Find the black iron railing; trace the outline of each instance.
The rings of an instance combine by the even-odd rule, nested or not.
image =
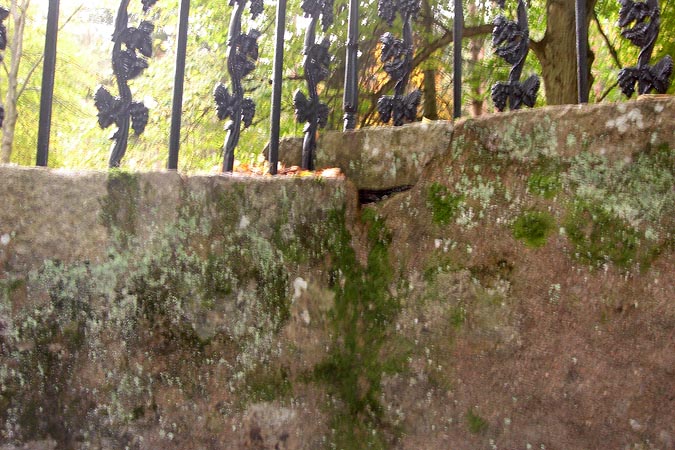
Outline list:
[[[117,125],[109,165],[117,168],[125,152],[130,128],[140,135],[147,124],[149,111],[142,103],[133,101],[127,82],[141,74],[152,54],[151,23],[143,20],[135,27],[128,24],[130,0],[121,0],[113,37],[112,64],[118,87],[118,97],[100,87],[95,96],[100,127]],[[420,0],[378,0],[379,15],[391,26],[397,14],[401,16],[403,26],[401,39],[387,32],[381,37],[383,69],[395,83],[393,95],[382,97],[378,103],[378,110],[383,121],[399,125],[416,119],[421,95],[418,90],[408,91],[413,58],[412,19],[420,8]],[[242,33],[241,17],[248,0],[230,0],[233,11],[231,20],[227,64],[232,93],[222,84],[216,87],[215,96],[218,118],[230,118],[223,150],[223,171],[231,171],[241,126],[250,124],[256,108],[251,99],[244,98],[240,80],[254,69],[257,56],[257,30]],[[640,95],[653,91],[663,93],[667,90],[673,70],[673,59],[668,55],[653,65],[649,63],[660,28],[659,0],[618,0],[621,6],[619,23],[623,36],[642,49],[636,66],[622,69],[617,77],[622,93],[629,97],[637,90]],[[327,75],[330,58],[328,40],[316,41],[316,25],[321,17],[324,32],[332,21],[333,0],[303,0],[302,7],[310,22],[305,39],[304,73],[307,82],[308,96],[299,90],[294,96],[297,119],[306,123],[302,163],[304,168],[313,168],[317,129],[326,123],[327,107],[319,101],[317,86]],[[496,83],[493,89],[493,100],[498,110],[534,105],[539,85],[539,78],[534,74],[521,83],[520,78],[529,46],[528,8],[523,0],[518,0],[516,21],[500,16],[495,20],[493,38],[496,53],[513,66],[508,80]],[[58,27],[59,0],[49,0],[38,138],[37,165],[47,166],[48,158]],[[176,171],[178,162],[190,0],[181,0],[180,5],[168,168]],[[279,148],[282,87],[282,69],[287,0],[277,0],[276,33],[272,81],[269,158],[271,174],[276,174]],[[356,126],[358,107],[359,0],[348,0],[349,9],[344,90],[344,130],[352,130]],[[587,0],[575,0],[577,48],[578,103],[588,102],[589,86]],[[463,4],[461,0],[454,0],[453,50],[453,116],[461,117]],[[0,51],[8,41],[3,23],[9,12],[0,7]],[[250,11],[253,16],[262,13],[262,0],[251,0]],[[139,0],[145,13],[158,0]],[[497,0],[502,9],[506,0]]]
[[[101,128],[106,128],[114,124],[118,127],[111,139],[115,141],[112,147],[109,162],[109,168],[119,167],[127,148],[129,133],[131,129],[138,135],[142,134],[148,122],[149,116],[149,109],[141,102],[133,101],[128,82],[141,75],[148,66],[148,60],[152,55],[152,41],[151,34],[155,28],[151,22],[143,20],[137,27],[129,26],[129,17],[128,8],[131,0],[122,0],[117,14],[113,36],[112,67],[117,83],[119,95],[115,97],[102,86],[98,88],[94,97],[96,106],[98,110],[98,121]],[[146,13],[157,0],[141,0],[143,12]],[[54,0],[57,5],[59,0]]]

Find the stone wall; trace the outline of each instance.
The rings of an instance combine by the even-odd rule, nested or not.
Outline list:
[[[665,97],[626,103],[546,108],[458,121],[326,134],[319,141],[317,166],[340,166],[348,179],[245,177],[183,177],[174,173],[83,173],[0,166],[0,449],[223,449],[312,449],[321,448],[472,449],[675,449],[675,176],[675,101]],[[374,204],[359,207],[357,189],[385,189],[405,185],[414,187]]]

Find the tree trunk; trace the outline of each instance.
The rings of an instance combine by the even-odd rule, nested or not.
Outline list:
[[[5,116],[2,128],[3,132],[2,141],[0,149],[0,163],[9,163],[11,158],[16,124],[18,117],[17,103],[19,94],[18,82],[19,68],[23,51],[23,36],[26,20],[27,10],[31,0],[24,0],[20,5],[17,0],[11,0],[10,7],[10,16],[13,20],[14,26],[13,34],[10,43],[10,50],[11,56],[10,67],[8,75],[8,88],[5,101]]]
[[[531,47],[541,64],[542,68],[542,75],[545,91],[547,104],[552,105],[577,103],[578,96],[577,85],[575,0],[547,0],[547,26],[545,34],[541,41],[531,43]],[[590,22],[596,0],[588,0],[587,9],[587,26]],[[589,59],[592,59],[592,54],[589,49]],[[590,60],[588,66],[590,72]]]

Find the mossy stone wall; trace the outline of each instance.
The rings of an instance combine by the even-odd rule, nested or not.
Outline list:
[[[175,173],[82,173],[0,166],[0,373],[0,449],[278,449],[447,448],[472,450],[501,448],[578,449],[598,448],[675,449],[674,392],[675,258],[675,102],[667,97],[617,104],[553,107],[443,123],[325,135],[320,141],[322,165],[341,167],[349,179],[218,176],[184,177]],[[358,190],[412,185],[411,189],[366,207],[357,205]]]

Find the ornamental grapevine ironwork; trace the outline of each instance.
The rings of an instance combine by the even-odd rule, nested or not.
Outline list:
[[[131,0],[122,0],[117,14],[113,36],[112,66],[118,87],[119,96],[115,97],[104,87],[99,87],[94,96],[95,105],[98,110],[98,122],[101,128],[105,129],[114,123],[118,127],[110,139],[115,141],[112,148],[109,163],[110,168],[119,167],[127,148],[129,131],[131,127],[136,135],[142,134],[147,124],[149,116],[149,110],[143,103],[133,101],[131,91],[127,82],[137,77],[148,67],[148,60],[152,55],[152,40],[151,35],[154,30],[154,25],[148,21],[141,21],[138,27],[128,27],[128,6]],[[145,14],[158,0],[141,0]]]
[[[257,40],[261,33],[254,28],[247,33],[242,33],[242,15],[248,0],[230,0],[230,5],[235,7],[230,20],[227,67],[232,82],[232,95],[228,90],[226,86],[221,83],[217,84],[214,90],[217,116],[220,120],[230,119],[225,126],[227,133],[224,145],[223,171],[232,171],[234,164],[234,151],[239,141],[242,122],[245,129],[251,125],[255,112],[255,102],[250,98],[244,98],[244,92],[242,81],[255,67],[259,53]],[[253,20],[263,11],[263,0],[251,0],[250,11]]]
[[[641,48],[638,60],[637,66],[624,68],[619,72],[618,81],[622,91],[627,97],[631,97],[634,92],[636,83],[639,95],[648,93],[653,90],[662,94],[666,92],[670,84],[670,80],[673,70],[673,61],[670,55],[666,55],[654,65],[650,67],[649,63],[660,29],[660,13],[658,0],[635,1],[629,0],[618,0],[621,5],[618,24],[622,29],[621,34],[635,45]]]
[[[378,100],[377,107],[381,121],[388,123],[393,117],[393,126],[403,125],[407,121],[412,121],[416,119],[417,111],[421,98],[421,91],[417,89],[406,95],[405,91],[408,84],[412,69],[413,51],[412,20],[420,10],[421,4],[420,0],[379,0],[378,7],[378,15],[392,27],[397,12],[401,15],[403,23],[403,39],[396,38],[388,31],[379,38],[382,45],[381,61],[384,65],[384,70],[395,83],[395,92],[393,96],[383,96]]]
[[[9,11],[7,8],[0,6],[0,50],[4,51],[6,49],[7,41],[7,30],[4,24],[4,20],[6,20],[9,15]],[[3,107],[0,103],[0,128],[3,125],[5,112]],[[4,55],[0,54],[0,62],[4,61],[3,60],[3,56]]]
[[[502,112],[508,104],[511,110],[519,109],[523,104],[529,107],[534,106],[540,83],[538,76],[533,74],[521,84],[520,79],[529,49],[529,32],[527,10],[524,0],[518,0],[517,22],[506,19],[502,14],[495,19],[492,37],[492,41],[496,54],[512,65],[508,82],[497,82],[492,88],[492,98],[496,108]],[[505,0],[496,1],[502,10],[505,6]]]
[[[326,37],[320,43],[316,43],[316,29],[319,18],[321,18],[322,29],[325,33],[333,22],[333,0],[303,0],[301,7],[304,12],[304,16],[311,18],[306,32],[303,50],[304,57],[303,64],[305,77],[309,94],[309,98],[299,89],[295,91],[293,100],[296,120],[301,123],[305,122],[302,157],[302,168],[314,171],[314,157],[316,146],[316,140],[318,128],[324,128],[327,123],[329,110],[325,103],[320,102],[317,90],[317,84],[328,77],[330,61],[329,47],[330,43]]]

